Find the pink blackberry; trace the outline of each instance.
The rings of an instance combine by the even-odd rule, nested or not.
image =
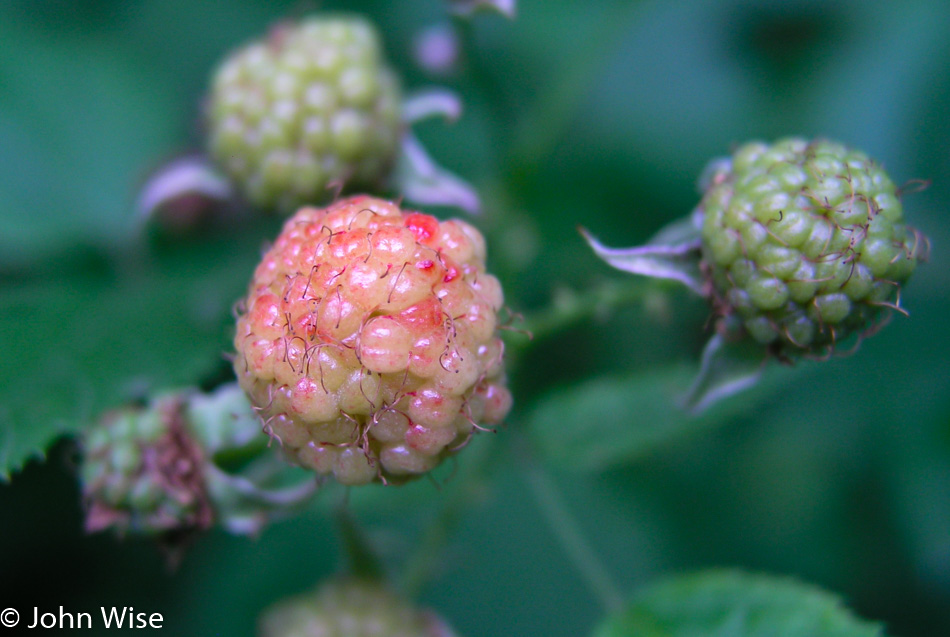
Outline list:
[[[278,440],[292,460],[321,474],[333,474],[341,483],[400,482],[428,471],[465,444],[475,427],[500,423],[512,405],[503,370],[503,345],[496,333],[497,314],[503,302],[499,281],[485,271],[485,240],[475,228],[460,220],[443,221],[369,196],[355,196],[322,209],[304,207],[286,222],[282,233],[256,269],[237,325],[235,369],[240,383],[263,417],[265,431]]]

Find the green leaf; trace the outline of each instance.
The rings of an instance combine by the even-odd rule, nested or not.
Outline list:
[[[529,431],[544,459],[571,469],[599,470],[641,457],[680,437],[719,425],[754,406],[754,400],[770,390],[772,383],[740,400],[722,400],[700,414],[694,414],[682,403],[685,393],[698,371],[689,365],[674,364],[634,375],[601,377],[580,385],[554,392],[542,398],[527,418]]]
[[[240,237],[220,237],[214,242],[190,244],[156,254],[131,255],[115,262],[100,258],[59,258],[40,271],[0,283],[0,370],[0,479],[5,479],[31,456],[42,457],[43,449],[62,433],[79,431],[102,411],[146,394],[150,390],[195,383],[224,365],[223,354],[231,349],[231,308],[243,292],[259,254],[260,233],[247,233]]]
[[[846,608],[840,598],[823,590],[790,579],[725,570],[714,570],[672,578],[645,589],[624,609],[601,624],[594,633],[595,637],[871,637],[884,635],[882,626],[858,618]]]

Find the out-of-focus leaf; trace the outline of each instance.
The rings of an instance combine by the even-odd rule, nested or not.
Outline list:
[[[945,591],[950,590],[950,485],[950,410],[946,410],[931,422],[921,419],[904,423],[899,422],[881,434],[886,449],[885,466],[889,486],[888,495],[895,514],[894,520],[902,535],[914,562],[915,569],[923,580]]]
[[[223,354],[229,350],[231,307],[241,295],[259,254],[260,234],[248,232],[246,236],[181,247],[156,258],[125,259],[115,267],[63,260],[44,270],[44,274],[3,283],[0,310],[0,394],[0,478],[6,478],[30,457],[38,455],[60,433],[79,430],[101,411],[160,387],[192,384],[221,364]]]
[[[173,88],[148,73],[150,68],[118,53],[107,38],[84,38],[63,34],[60,38],[43,31],[34,31],[0,20],[0,174],[0,265],[21,265],[31,259],[48,256],[70,244],[117,245],[130,234],[133,225],[127,211],[134,198],[137,182],[144,177],[150,165],[173,145],[178,109]]]
[[[815,587],[784,578],[724,570],[715,570],[671,578],[644,590],[621,612],[607,619],[594,633],[595,637],[871,637],[884,635],[882,626],[858,618],[847,609],[838,597]]]
[[[716,404],[700,415],[693,415],[682,403],[684,393],[696,375],[696,369],[686,365],[677,364],[628,376],[603,377],[563,390],[554,392],[541,399],[527,419],[530,433],[544,459],[573,469],[599,470],[643,456],[682,436],[716,426],[753,407],[756,394],[744,396],[745,400],[727,400]],[[765,392],[772,383],[766,383]]]

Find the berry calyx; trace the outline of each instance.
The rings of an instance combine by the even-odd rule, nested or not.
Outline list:
[[[369,22],[354,16],[311,17],[296,24],[281,24],[264,40],[250,43],[227,58],[215,73],[208,102],[209,146],[211,156],[251,203],[263,209],[289,213],[301,205],[325,203],[340,189],[377,189],[387,177],[396,157],[402,132],[400,91],[396,77],[384,62],[379,35]]]
[[[920,260],[926,257],[927,242],[923,235],[905,224],[898,190],[881,166],[862,153],[831,141],[788,138],[769,145],[758,141],[741,146],[728,161],[714,165],[701,205],[703,267],[714,306],[725,327],[733,323],[780,358],[829,353],[850,336],[871,333],[892,310],[900,310],[900,291]]]
[[[479,231],[461,220],[443,221],[370,196],[355,196],[323,209],[303,208],[287,221],[281,234],[256,269],[237,325],[235,369],[240,383],[263,418],[265,431],[278,440],[292,460],[321,474],[332,474],[341,483],[400,482],[429,471],[465,444],[476,428],[502,422],[512,403],[505,384],[502,341],[496,336],[497,314],[503,302],[499,281],[485,271],[485,243]]]

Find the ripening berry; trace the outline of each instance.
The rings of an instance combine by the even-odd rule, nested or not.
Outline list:
[[[502,306],[502,291],[497,279],[485,271],[485,243],[479,231],[461,220],[440,221],[429,215],[400,209],[395,203],[359,195],[324,208],[303,208],[285,223],[283,231],[256,269],[237,325],[235,369],[240,383],[262,415],[266,432],[278,439],[292,460],[321,474],[333,474],[341,483],[396,482],[427,472],[463,445],[478,425],[500,423],[510,409],[511,397],[505,385],[502,342],[496,335],[497,313]]]

